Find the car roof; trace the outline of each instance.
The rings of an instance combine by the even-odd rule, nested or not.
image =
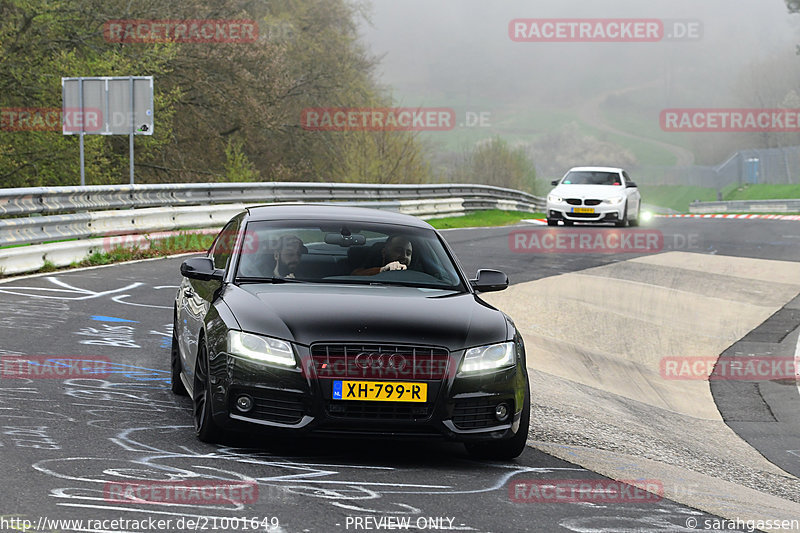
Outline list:
[[[571,168],[568,172],[575,171],[598,171],[615,172],[619,173],[623,172],[623,168],[611,167],[601,167],[588,166],[584,167],[575,167]]]
[[[429,229],[434,229],[430,225],[419,218],[391,211],[368,208],[319,203],[272,203],[247,208],[249,220],[329,220],[359,222],[372,222],[394,224]]]

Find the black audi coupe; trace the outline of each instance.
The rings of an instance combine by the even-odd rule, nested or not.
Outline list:
[[[509,460],[525,449],[530,417],[530,397],[523,340],[508,316],[483,301],[477,293],[506,289],[509,278],[497,270],[478,270],[475,280],[468,278],[442,236],[421,219],[388,211],[318,204],[276,204],[249,208],[229,220],[205,256],[186,259],[181,266],[182,281],[175,298],[171,364],[173,392],[192,397],[196,434],[201,441],[214,442],[226,431],[272,430],[290,434],[323,434],[353,437],[444,438],[463,442],[471,456]]]

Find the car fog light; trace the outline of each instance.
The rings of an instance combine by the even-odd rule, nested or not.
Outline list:
[[[248,395],[242,395],[237,398],[236,403],[236,408],[243,412],[247,412],[251,410],[253,406],[253,401]]]
[[[496,406],[495,411],[495,415],[498,421],[505,421],[508,417],[509,411],[508,407],[506,403],[501,403]]]

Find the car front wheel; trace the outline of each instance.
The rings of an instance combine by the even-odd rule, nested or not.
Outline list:
[[[212,416],[211,397],[211,390],[209,385],[208,358],[207,350],[204,339],[201,338],[199,351],[196,364],[193,392],[193,406],[195,427],[195,431],[198,439],[204,442],[213,443],[219,441],[223,433],[214,421]]]
[[[615,221],[615,226],[620,227],[624,227],[628,225],[628,215],[627,211],[628,207],[627,206],[627,201],[626,203],[623,210],[623,215],[622,219],[616,222]]]
[[[633,219],[629,221],[629,225],[632,227],[637,227],[639,226],[640,218],[640,207],[638,207],[635,219]]]
[[[547,225],[550,226],[556,226],[558,225],[558,221],[553,219],[547,219]]]

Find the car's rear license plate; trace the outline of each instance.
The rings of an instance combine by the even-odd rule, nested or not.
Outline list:
[[[333,399],[340,400],[392,401],[397,402],[427,402],[427,383],[366,381],[344,381],[338,380],[333,382]]]
[[[573,212],[576,213],[587,213],[591,214],[595,213],[595,209],[594,208],[590,208],[576,207],[577,208],[573,208]]]

